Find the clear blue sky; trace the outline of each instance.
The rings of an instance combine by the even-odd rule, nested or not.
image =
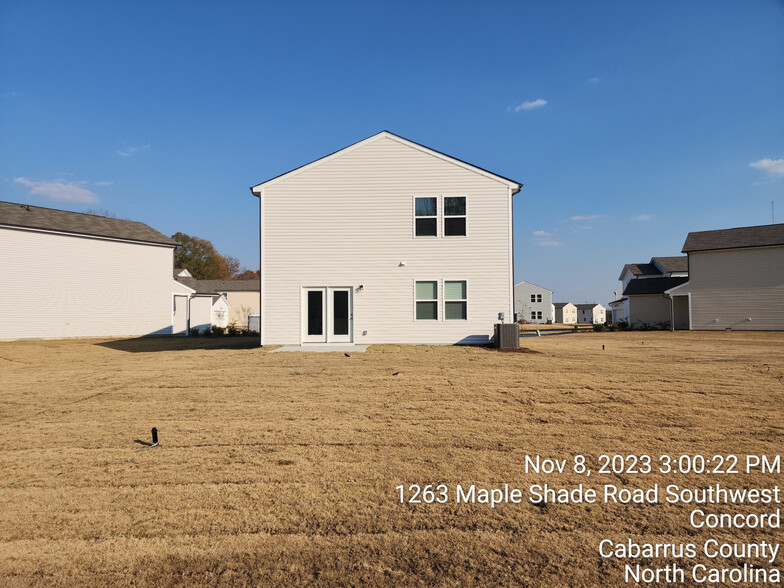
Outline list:
[[[247,268],[258,268],[258,203],[247,187],[385,129],[526,184],[515,198],[515,276],[555,290],[556,300],[609,302],[623,264],[679,253],[688,231],[770,223],[772,199],[780,222],[784,215],[784,3],[771,0],[738,1],[562,2],[53,2],[0,0],[0,199],[73,210],[105,209],[120,217],[143,221],[168,235],[180,231],[211,240],[222,253],[238,257]]]

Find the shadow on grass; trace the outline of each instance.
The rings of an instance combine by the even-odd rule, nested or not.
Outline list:
[[[101,342],[96,345],[119,351],[135,353],[159,352],[166,351],[209,350],[236,350],[251,349],[260,347],[259,336],[224,336],[202,337],[164,336],[157,337],[142,337],[129,339],[106,341]]]

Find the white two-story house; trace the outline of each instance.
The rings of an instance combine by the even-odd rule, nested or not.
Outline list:
[[[521,184],[385,131],[250,188],[260,201],[261,301],[261,345],[344,343],[485,343],[492,337],[494,322],[513,320],[512,197],[521,189]]]

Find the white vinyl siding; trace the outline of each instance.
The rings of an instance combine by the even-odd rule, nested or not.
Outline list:
[[[444,305],[444,316],[446,320],[467,320],[467,290],[465,281],[446,281],[444,287],[444,296],[445,300]]]
[[[0,305],[6,311],[0,325],[0,338],[37,338],[133,336],[171,333],[174,308],[172,276],[173,262],[173,247],[159,246],[103,239],[0,227],[0,250],[2,254]]]
[[[353,285],[355,343],[479,343],[488,341],[500,313],[511,316],[510,190],[509,185],[384,136],[261,188],[263,344],[287,344],[300,342],[300,313],[298,293],[303,286]],[[468,238],[414,238],[414,197],[465,195],[470,205]],[[414,319],[412,282],[457,279],[469,281],[469,320],[430,321]]]
[[[417,281],[415,286],[416,306],[415,311],[417,320],[438,320],[438,281]]]

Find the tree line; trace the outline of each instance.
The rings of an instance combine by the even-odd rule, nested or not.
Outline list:
[[[175,249],[175,267],[187,269],[195,279],[205,280],[220,279],[253,280],[260,278],[260,272],[241,268],[239,260],[233,257],[221,255],[210,241],[179,232],[172,235],[172,239],[181,245]]]

